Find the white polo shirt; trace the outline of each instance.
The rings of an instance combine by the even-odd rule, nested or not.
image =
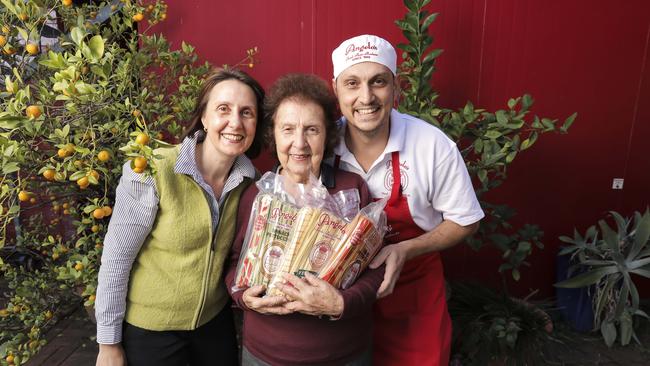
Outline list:
[[[388,142],[383,152],[372,165],[368,172],[364,172],[354,156],[348,149],[343,138],[335,149],[335,154],[341,156],[340,168],[360,175],[365,179],[374,198],[382,198],[390,195],[393,180],[391,162],[391,152],[399,151],[401,182],[414,221],[422,230],[431,231],[444,220],[449,220],[463,226],[478,222],[484,215],[473,188],[472,183],[461,155],[454,142],[439,129],[419,119],[399,112],[393,109],[390,118],[390,134]],[[343,117],[340,121],[341,133],[345,133],[347,120]]]

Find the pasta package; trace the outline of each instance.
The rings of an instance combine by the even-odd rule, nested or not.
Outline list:
[[[360,211],[348,227],[348,233],[337,243],[335,254],[322,270],[319,276],[337,288],[346,289],[350,287],[361,273],[366,269],[370,262],[381,248],[386,230],[386,216],[383,210],[388,199],[383,199],[370,204]]]
[[[323,267],[336,255],[336,244],[345,236],[348,229],[349,223],[332,212],[328,210],[309,207],[302,207],[299,212],[297,219],[292,231],[281,269],[270,283],[268,292],[270,296],[283,294],[276,287],[277,283],[282,282],[281,273],[292,273],[301,278],[307,272],[318,275]]]
[[[386,218],[383,209],[388,199],[373,202],[359,211],[359,194],[356,189],[340,191],[331,196],[315,177],[306,185],[293,183],[276,174],[267,173],[256,183],[260,191],[254,200],[236,273],[235,283],[233,287],[235,291],[256,285],[267,286],[267,296],[284,296],[277,286],[284,281],[282,273],[291,273],[301,278],[307,273],[311,273],[327,281],[335,287],[347,289],[367,267],[381,246],[386,228]]]
[[[253,205],[246,236],[243,245],[235,282],[235,288],[243,288],[258,285],[267,285],[273,276],[280,267],[291,229],[297,217],[299,209],[294,205],[282,200],[273,194],[258,194]]]

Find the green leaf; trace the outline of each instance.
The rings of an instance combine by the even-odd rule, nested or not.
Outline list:
[[[618,272],[618,269],[616,265],[604,267],[594,269],[571,278],[560,282],[553,286],[561,288],[577,288],[582,287],[589,286],[598,282],[605,276],[611,274]]]
[[[85,36],[85,32],[79,27],[73,27],[70,33],[71,38],[75,44],[79,46]]]
[[[633,331],[633,321],[631,316],[627,311],[619,318],[620,326],[620,339],[621,345],[625,346],[629,344],[632,337]]]
[[[440,55],[443,51],[443,49],[436,49],[432,51],[425,56],[422,61],[423,64],[432,61]]]
[[[5,174],[5,175],[13,173],[19,170],[20,170],[19,166],[17,162],[10,162],[3,165],[2,170],[3,174]]]
[[[497,122],[502,125],[503,125],[507,124],[508,120],[508,118],[505,111],[501,110],[499,110],[495,113],[497,121]]]
[[[575,119],[577,116],[577,112],[575,112],[565,120],[565,121],[561,127],[560,130],[564,132],[568,131],[568,130],[571,126],[575,120]]]
[[[501,132],[500,132],[496,130],[488,130],[490,131],[486,132],[484,136],[487,138],[491,139],[495,139],[502,136]]]
[[[522,110],[528,110],[532,104],[535,102],[529,94],[525,94],[522,98]]]
[[[650,238],[650,214],[646,213],[642,217],[636,224],[636,228],[635,233],[634,242],[630,251],[627,258],[630,260],[636,257],[646,245],[646,244]]]
[[[519,281],[520,277],[520,273],[518,269],[514,268],[516,269],[512,269],[512,276],[515,281]]]
[[[420,27],[421,32],[426,34],[429,27],[435,20],[439,14],[440,13],[434,13],[425,18]]]
[[[506,163],[511,163],[515,158],[518,152],[514,151],[510,153],[509,153],[506,158]]]
[[[29,35],[25,29],[15,26],[17,27],[15,27],[22,38],[22,39],[27,40],[29,39]]]
[[[98,60],[99,59],[103,56],[104,52],[104,42],[103,38],[99,35],[95,35],[90,39],[89,43],[89,47],[94,58]]]
[[[478,177],[481,182],[485,182],[487,178],[487,171],[484,169],[480,169],[478,172]]]
[[[599,220],[599,225],[605,242],[611,250],[615,253],[620,253],[620,248],[619,243],[618,236],[609,226],[604,220]]]
[[[78,171],[74,173],[69,177],[70,182],[71,181],[75,181],[85,176],[86,174],[86,172],[82,171]]]
[[[509,109],[513,109],[519,101],[519,98],[516,99],[510,98],[507,103],[507,105]]]
[[[610,320],[603,322],[601,325],[601,333],[605,342],[608,347],[611,347],[614,343],[616,339],[617,335],[616,327],[615,326]]]

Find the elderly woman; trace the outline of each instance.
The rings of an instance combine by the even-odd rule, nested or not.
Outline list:
[[[289,302],[282,297],[262,297],[266,291],[261,285],[231,293],[236,304],[244,310],[243,333],[243,365],[365,365],[370,363],[372,305],[383,276],[383,266],[375,270],[368,270],[348,289],[340,290],[308,273],[303,280],[291,275],[286,275],[287,284],[279,288],[296,300]],[[336,116],[336,100],[324,81],[312,75],[295,74],[283,77],[274,84],[265,102],[264,113],[268,121],[266,138],[277,155],[279,174],[297,183],[307,183],[310,174],[320,179],[331,193],[353,188],[359,189],[362,207],[370,202],[367,186],[360,176],[332,168],[323,162],[323,158],[331,154],[337,141]],[[243,194],[237,220],[238,232],[233,245],[226,283],[230,289],[234,283],[236,268],[248,222],[251,206],[258,191],[252,184]]]
[[[222,269],[235,233],[234,225],[241,193],[255,177],[255,170],[247,155],[254,158],[260,151],[262,128],[258,124],[261,120],[264,91],[256,81],[242,71],[220,70],[209,75],[203,83],[189,127],[180,145],[155,151],[163,158],[156,161],[157,172],[153,177],[135,173],[128,162],[124,165],[122,177],[116,191],[116,203],[105,241],[96,300],[97,340],[99,344],[98,365],[160,365],[237,365],[237,348],[229,297],[222,280]]]

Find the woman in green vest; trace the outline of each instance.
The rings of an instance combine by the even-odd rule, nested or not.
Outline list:
[[[116,191],[116,201],[106,237],[99,276],[96,303],[98,354],[97,365],[212,365],[231,365],[237,363],[237,348],[228,294],[222,280],[223,265],[235,233],[235,221],[241,193],[255,177],[255,170],[249,158],[257,156],[261,149],[263,90],[259,83],[243,72],[234,70],[219,70],[207,76],[198,96],[195,109],[181,144],[155,151],[157,172],[154,176],[137,173],[129,162],[124,165],[123,174]]]

